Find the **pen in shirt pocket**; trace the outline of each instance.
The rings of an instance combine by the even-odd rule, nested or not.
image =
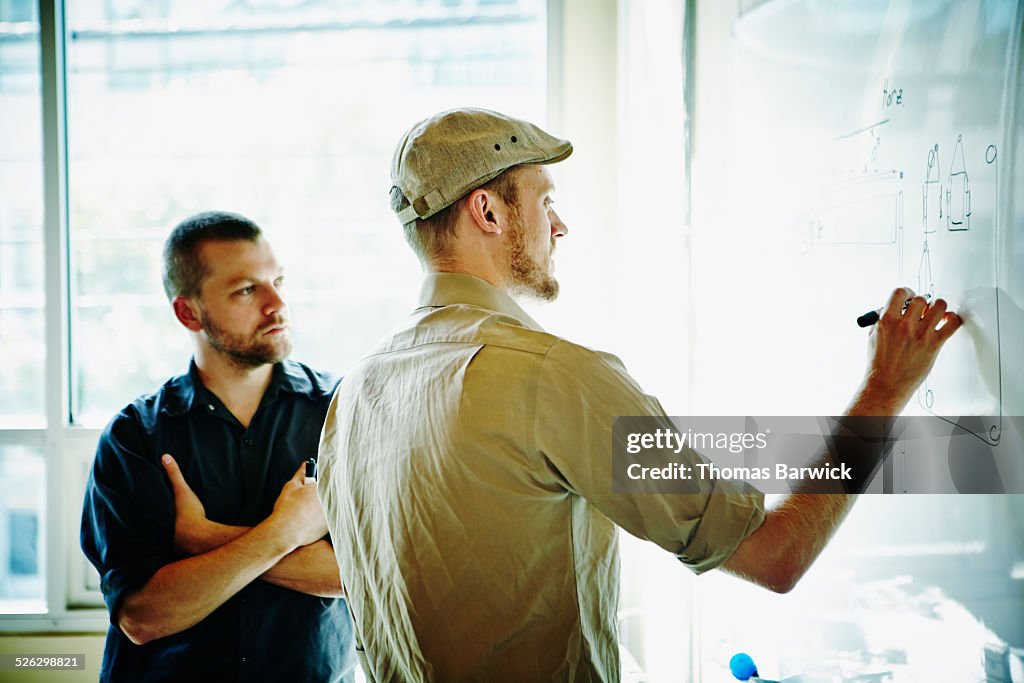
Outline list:
[[[305,464],[305,470],[304,483],[308,484],[312,483],[316,483],[316,458],[309,458]]]

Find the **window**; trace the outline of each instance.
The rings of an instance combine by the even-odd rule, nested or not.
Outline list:
[[[38,429],[44,422],[44,382],[45,346],[38,343],[44,336],[43,214],[39,21],[34,3],[0,2],[0,225],[0,356],[4,357],[0,369],[0,612],[45,612],[45,538],[42,533],[45,510],[45,475],[43,455],[34,434],[11,434],[6,428]]]
[[[323,370],[342,372],[408,311],[419,289],[420,270],[388,205],[390,155],[401,133],[416,121],[444,108],[480,105],[544,123],[548,109],[548,3],[543,0],[247,0],[232,3],[81,0],[41,3],[0,0],[0,354],[0,613],[3,630],[103,630],[107,616],[99,608],[98,578],[77,546],[80,505],[99,430],[125,404],[185,369],[191,351],[187,334],[176,323],[160,286],[160,247],[173,224],[200,210],[225,209],[248,215],[263,227],[288,273],[295,344],[293,356]]]
[[[45,518],[44,495],[45,476],[42,456],[38,449],[16,446],[0,447],[0,559],[0,609],[6,612],[38,613],[45,610],[45,540],[41,533]]]
[[[0,426],[42,426],[44,411],[43,383],[45,347],[37,342],[44,336],[43,217],[39,24],[34,3],[2,2],[0,6],[0,148],[0,340],[4,361],[0,368]]]
[[[417,120],[444,108],[473,104],[543,121],[546,108],[546,8],[540,0],[501,2],[383,2],[107,3],[94,0],[68,5],[68,136],[71,262],[71,413],[76,424],[100,427],[131,397],[149,391],[185,367],[190,348],[161,292],[159,249],[170,226],[196,211],[217,208],[246,214],[261,224],[289,272],[290,303],[295,321],[295,356],[318,367],[339,370],[351,364],[406,310],[416,293],[420,275],[388,205],[390,156],[400,134]],[[397,266],[382,273],[379,264],[391,262]]]

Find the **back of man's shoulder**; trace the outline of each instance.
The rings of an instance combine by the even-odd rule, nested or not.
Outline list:
[[[566,401],[564,397],[586,394],[592,398],[585,403],[592,406],[603,405],[614,414],[665,415],[664,409],[655,397],[645,392],[635,378],[629,373],[621,359],[614,355],[560,338],[545,356],[540,375],[541,394],[556,402]]]
[[[573,367],[585,372],[601,372],[605,371],[628,375],[623,362],[617,356],[562,338],[557,338],[548,351],[545,359],[547,364]]]
[[[531,328],[524,325],[519,321],[511,317],[500,314],[494,314],[487,319],[480,329],[481,341],[486,345],[502,347],[533,354],[543,355],[548,353],[553,345],[560,341],[560,338],[544,331]]]
[[[540,356],[547,367],[557,366],[580,374],[580,380],[593,373],[609,373],[629,377],[624,365],[617,356],[586,346],[544,331],[523,326],[513,319],[497,315],[490,319],[486,325],[482,326],[482,336],[484,343],[493,346],[500,346]]]

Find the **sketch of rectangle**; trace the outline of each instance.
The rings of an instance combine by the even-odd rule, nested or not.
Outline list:
[[[962,134],[958,138],[954,149],[953,160],[947,180],[946,191],[947,229],[951,231],[966,231],[970,229],[971,204],[970,184],[964,160]]]
[[[898,231],[902,221],[899,193],[862,196],[845,202],[827,206],[819,210],[819,244],[826,245],[857,244],[896,245],[898,241]]]
[[[943,218],[943,196],[938,163],[938,143],[928,151],[925,180],[922,186],[922,203],[923,233],[929,234],[937,231]]]
[[[947,230],[952,231],[969,231],[971,213],[969,180],[966,173],[953,173],[950,178],[947,188]]]

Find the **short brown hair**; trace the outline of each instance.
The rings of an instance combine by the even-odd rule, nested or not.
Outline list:
[[[456,226],[463,199],[477,189],[482,189],[495,193],[514,211],[518,208],[519,196],[516,167],[509,168],[487,183],[471,191],[452,204],[426,219],[417,219],[403,225],[404,234],[407,242],[422,262],[447,258],[454,244]],[[397,186],[392,186],[390,195],[392,210],[397,213],[409,206],[409,201]]]
[[[179,223],[167,238],[163,248],[163,268],[162,279],[165,292],[170,301],[178,296],[193,297],[200,295],[203,280],[208,273],[208,268],[199,253],[199,247],[207,241],[258,241],[263,235],[258,225],[251,220],[238,214],[224,211],[209,211],[196,214]]]

